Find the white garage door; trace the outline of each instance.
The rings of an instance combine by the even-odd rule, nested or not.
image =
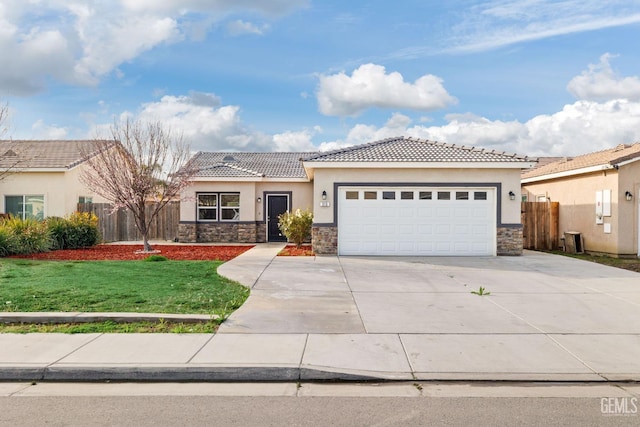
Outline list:
[[[340,255],[462,256],[496,255],[496,222],[495,189],[491,188],[396,188],[340,187],[338,197],[338,251]]]

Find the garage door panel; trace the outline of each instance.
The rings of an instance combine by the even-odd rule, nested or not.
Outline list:
[[[391,188],[353,188],[347,189],[341,188],[339,192],[338,217],[338,250],[341,255],[421,255],[427,256],[446,255],[495,255],[495,198],[493,189]],[[358,191],[361,198],[346,200],[346,191]],[[474,200],[474,189],[486,194],[486,200]],[[429,194],[433,195],[431,199],[419,198]],[[369,200],[362,197],[365,191],[369,194]],[[383,191],[387,198],[383,200]]]

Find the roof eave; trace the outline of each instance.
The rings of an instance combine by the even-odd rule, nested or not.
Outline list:
[[[598,165],[571,170],[553,173],[536,176],[528,178],[523,178],[520,183],[524,184],[549,180],[584,174],[603,171],[617,169],[614,165],[608,164],[602,164]]]
[[[620,162],[616,164],[619,167],[624,166],[628,164],[633,163],[637,161],[640,161],[640,156],[638,157]]]
[[[309,161],[304,161],[304,166],[307,173],[313,175],[313,169],[330,168],[380,168],[403,169],[458,169],[462,168],[473,169],[526,169],[534,166],[535,162],[521,160],[523,161],[475,161],[453,162],[408,162],[386,161],[360,161],[356,162],[352,161],[323,161],[319,162]]]
[[[222,177],[200,176],[195,176],[191,178],[191,181],[200,182],[307,182],[311,181],[307,178],[301,177]]]

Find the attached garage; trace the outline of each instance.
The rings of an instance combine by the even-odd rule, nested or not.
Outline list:
[[[382,187],[369,186],[365,187],[339,187],[338,192],[338,255],[455,256],[490,256],[496,254],[496,208],[494,188],[472,187],[402,187],[388,186]]]
[[[307,176],[313,181],[314,218],[312,241],[314,251],[319,254],[404,256],[475,256],[520,255],[522,251],[522,232],[519,191],[521,170],[533,166],[536,162],[514,154],[404,137],[398,137],[321,153],[302,159]]]

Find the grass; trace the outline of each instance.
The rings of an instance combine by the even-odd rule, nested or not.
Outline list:
[[[575,254],[570,254],[563,251],[550,251],[555,254],[567,256],[583,260],[594,262],[601,264],[624,269],[637,272],[640,272],[640,258],[619,258],[603,255]]]
[[[213,320],[205,323],[193,323],[187,324],[183,323],[155,322],[116,323],[111,321],[90,323],[66,324],[0,324],[0,333],[18,333],[22,334],[31,333],[66,333],[70,334],[83,333],[215,333],[220,322]]]
[[[223,318],[243,304],[250,292],[247,288],[219,276],[216,271],[221,262],[205,261],[172,261],[156,262],[134,261],[39,261],[19,259],[0,259],[0,311],[47,312],[131,312],[217,314]]]

